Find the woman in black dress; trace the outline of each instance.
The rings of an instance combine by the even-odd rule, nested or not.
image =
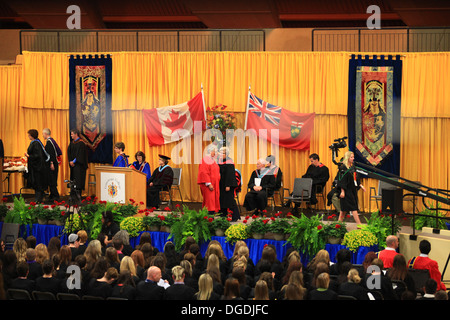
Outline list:
[[[337,187],[340,188],[340,196],[339,194],[341,208],[339,217],[339,221],[343,221],[346,214],[349,213],[353,214],[354,219],[357,224],[361,224],[358,214],[358,202],[357,191],[361,188],[364,192],[365,190],[364,186],[360,184],[360,179],[353,165],[354,157],[354,153],[350,151],[347,151],[344,156],[339,172],[337,176]]]

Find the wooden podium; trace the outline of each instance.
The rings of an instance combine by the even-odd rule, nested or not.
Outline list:
[[[146,192],[147,188],[146,183],[146,174],[134,169],[128,168],[108,166],[95,166],[96,184],[96,194],[99,200],[104,201],[130,204],[130,199],[133,199],[138,205],[139,209],[146,209]]]

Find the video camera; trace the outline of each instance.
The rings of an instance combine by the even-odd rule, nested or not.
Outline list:
[[[336,161],[336,158],[338,154],[338,151],[339,149],[347,147],[347,144],[345,140],[347,139],[347,137],[343,137],[341,138],[335,139],[333,144],[328,147],[332,150],[332,159],[333,163],[339,166],[339,162]]]

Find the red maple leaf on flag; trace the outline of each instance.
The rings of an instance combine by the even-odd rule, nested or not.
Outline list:
[[[164,122],[167,128],[168,128],[173,132],[174,132],[178,129],[180,129],[184,128],[184,126],[187,120],[187,118],[186,114],[184,114],[181,116],[180,117],[179,112],[176,112],[172,110],[170,114],[170,119],[169,119],[165,121]]]

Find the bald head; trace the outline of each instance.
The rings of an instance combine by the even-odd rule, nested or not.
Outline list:
[[[391,235],[389,235],[386,239],[386,246],[392,248],[397,249],[398,247],[398,240],[397,236]]]
[[[147,271],[147,279],[152,281],[155,282],[159,282],[159,281],[161,278],[161,272],[160,268],[159,268],[155,266],[151,266]]]

